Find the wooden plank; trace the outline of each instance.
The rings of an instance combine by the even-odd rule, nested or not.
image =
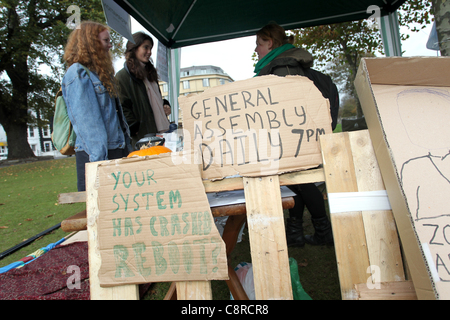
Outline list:
[[[87,230],[87,219],[86,210],[84,210],[66,219],[61,222],[61,229],[65,232],[79,231],[83,230]]]
[[[342,299],[347,300],[352,300],[358,298],[353,285],[357,283],[365,283],[368,277],[367,270],[369,266],[369,260],[362,216],[361,212],[346,212],[344,213],[331,213],[330,216],[332,225],[338,270],[341,289]],[[320,136],[320,140],[322,153],[325,178],[328,193],[341,192],[358,192],[353,159],[351,153],[351,148],[348,133],[344,133],[325,135]]]
[[[165,298],[164,296],[164,300],[177,300],[176,284],[174,281],[170,286],[168,292],[167,291]]]
[[[269,177],[249,178],[244,178],[244,188],[247,210],[247,217],[250,245],[254,276],[255,296],[257,300],[281,299],[286,300],[293,300],[287,246],[284,225],[284,220],[278,176],[267,176]]]
[[[86,163],[86,191],[87,228],[88,236],[88,249],[90,294],[91,300],[139,300],[139,285],[128,285],[104,288],[100,287],[100,284],[98,274],[101,264],[101,258],[98,245],[97,218],[99,214],[98,201],[97,203],[98,192],[95,186],[97,178],[97,171],[98,165],[102,162]]]
[[[363,211],[362,214],[366,237],[370,265],[373,276],[372,283],[379,282],[404,281],[405,277],[399,241],[395,221],[393,217],[392,210],[381,210],[377,211]],[[349,133],[349,137],[358,187],[358,191],[370,191],[385,190],[385,188],[368,130],[362,130]]]
[[[288,173],[283,174],[279,175],[280,184],[281,186],[288,185],[307,184],[305,183],[325,182],[324,170],[321,166],[320,168]]]
[[[393,282],[382,282],[378,284],[378,287],[368,287],[367,283],[357,284],[354,286],[358,296],[358,300],[417,300],[417,296],[412,281],[395,281]]]
[[[211,283],[210,281],[193,281],[189,282],[176,282],[176,292],[178,300],[212,300],[212,296]]]
[[[280,175],[280,186],[319,182],[325,181],[323,168],[316,168],[318,169],[313,169],[302,171],[287,173]],[[243,183],[243,177],[236,177],[234,178],[230,178],[212,181],[208,180],[203,181],[206,193],[237,190],[241,190],[244,188]],[[63,193],[58,195],[58,204],[66,204],[77,203],[86,201],[86,192],[73,192],[71,193]]]
[[[321,182],[325,181],[323,168],[316,168],[302,171],[292,172],[279,175],[280,186],[287,185],[292,185],[308,183]],[[244,188],[243,177],[235,177],[233,178],[227,178],[220,180],[210,181],[212,180],[204,180],[203,182],[205,189],[206,193],[226,191],[237,190],[241,190]]]
[[[248,297],[235,271],[233,266],[231,266],[231,255],[237,243],[240,231],[243,226],[247,220],[245,215],[233,215],[228,217],[226,224],[223,231],[223,240],[226,245],[226,249],[228,265],[228,270],[229,280],[225,280],[235,301],[236,300],[248,300]]]
[[[61,229],[66,232],[79,231],[83,230],[87,230],[87,224],[86,209],[62,221],[61,225]],[[211,208],[212,214],[215,217],[242,215],[246,215],[246,209],[245,202],[241,204],[230,205],[215,207]],[[282,197],[282,203],[283,209],[290,209],[294,207],[295,201],[293,197]]]

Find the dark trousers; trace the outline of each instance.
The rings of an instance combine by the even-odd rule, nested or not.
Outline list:
[[[76,158],[77,180],[77,185],[78,191],[86,191],[85,174],[85,164],[90,162],[89,160],[89,156],[85,151],[76,152]],[[128,151],[125,147],[125,149],[116,149],[108,150],[108,160],[119,159],[128,156]]]
[[[297,194],[294,198],[295,200],[295,204],[293,208],[289,210],[289,214],[291,218],[302,219],[305,206],[306,206],[311,215],[311,219],[317,219],[321,218],[326,217],[326,212],[325,205],[322,193],[313,182],[308,184],[305,184],[289,186],[289,188]]]

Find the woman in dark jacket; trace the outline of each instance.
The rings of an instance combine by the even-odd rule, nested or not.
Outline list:
[[[293,46],[293,36],[286,36],[285,30],[280,26],[276,24],[268,24],[256,33],[257,37],[257,45],[254,51],[258,54],[259,60],[255,67],[256,76],[272,74],[280,76],[293,75],[300,75],[305,76],[312,80],[321,92],[324,97],[329,99],[331,108],[332,124],[332,129],[336,128],[337,112],[339,108],[339,99],[336,86],[332,83],[331,78],[311,68],[313,64],[313,58],[311,54],[305,50]],[[288,246],[303,246],[305,242],[314,245],[332,244],[333,240],[331,226],[326,213],[323,195],[314,183],[291,186],[290,187],[297,195],[295,198],[295,207],[289,210],[290,218],[287,219],[286,232]],[[314,235],[303,235],[303,212],[306,205],[310,213],[315,231]]]
[[[119,96],[124,112],[125,117],[129,125],[131,134],[133,147],[142,138],[147,134],[154,133],[165,132],[169,130],[169,123],[167,116],[171,113],[169,102],[162,98],[158,83],[158,77],[156,69],[150,60],[153,46],[153,39],[148,35],[142,32],[138,32],[132,35],[135,43],[128,41],[125,54],[126,60],[124,64],[124,68],[116,74],[116,78],[119,84]]]

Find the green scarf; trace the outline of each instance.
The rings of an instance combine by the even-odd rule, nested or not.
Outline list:
[[[254,73],[256,73],[255,77],[258,76],[260,71],[269,63],[276,57],[280,54],[295,47],[291,44],[285,44],[282,46],[272,50],[257,63],[254,70]]]

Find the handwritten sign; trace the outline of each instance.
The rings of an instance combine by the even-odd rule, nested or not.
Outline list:
[[[199,166],[194,164],[173,165],[171,154],[157,156],[146,160],[140,159],[123,159],[110,164],[100,165],[98,170],[99,244],[102,261],[99,276],[101,286],[170,281],[190,281],[220,279],[228,279],[228,273],[225,246],[215,226],[204,188],[201,179]]]
[[[202,93],[179,98],[179,103],[183,111],[183,127],[185,131],[185,148],[191,148],[201,161],[202,167],[202,177],[208,179],[219,179],[224,177],[237,175],[246,176],[263,176],[315,167],[322,163],[318,136],[332,132],[329,102],[308,78],[299,76],[278,77],[274,76],[263,76],[244,81],[240,81],[209,89]]]
[[[389,144],[392,160],[397,166],[401,188],[408,206],[414,228],[428,264],[434,285],[439,288],[440,297],[450,297],[450,212],[445,195],[450,193],[450,144],[448,137],[450,130],[448,123],[450,119],[450,87],[397,86],[386,89],[385,86],[373,85],[373,90],[379,102],[378,109]]]

